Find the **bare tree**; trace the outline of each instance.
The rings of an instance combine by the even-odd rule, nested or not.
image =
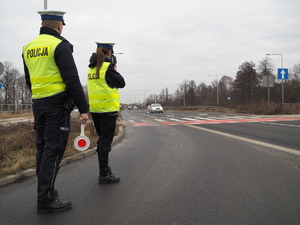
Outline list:
[[[188,79],[184,79],[180,85],[179,85],[181,96],[182,94],[183,106],[186,106],[186,100],[187,88],[189,81]]]
[[[19,104],[31,104],[31,93],[25,82],[25,77],[23,76],[21,76],[16,79],[15,87],[16,85],[16,102]]]
[[[197,86],[197,90],[196,95],[197,101],[199,105],[202,105],[205,101],[207,97],[207,86],[206,84],[202,82],[203,83],[201,83]]]
[[[166,94],[165,93],[165,89],[162,89],[160,94],[159,97],[159,101],[161,104],[165,104]]]
[[[227,102],[227,98],[230,97],[231,94],[233,90],[233,78],[229,77],[225,75],[223,75],[220,80],[219,83],[219,96],[220,104],[223,105]]]
[[[215,105],[217,102],[218,92],[217,87],[218,89],[218,79],[214,79],[211,83],[212,88],[210,96],[212,101],[213,101],[212,105],[213,104]]]
[[[153,94],[150,94],[146,99],[146,104],[149,105],[153,103],[154,102],[154,98]]]
[[[174,95],[174,105],[179,106],[183,104],[181,104],[182,94],[180,90],[180,87],[178,87],[175,92]]]
[[[165,103],[163,104],[168,105],[169,105],[169,96],[168,89],[166,86],[165,91],[165,96],[166,94],[165,99]]]
[[[263,75],[271,76],[275,77],[275,75],[273,73],[274,69],[275,69],[273,64],[270,58],[266,56],[266,57],[261,60],[263,61],[259,61],[258,70],[258,77],[261,81],[263,79]]]
[[[285,102],[288,103],[300,103],[300,62],[299,64],[295,64],[289,73],[291,78],[284,82],[284,86],[285,94],[284,92]]]
[[[295,64],[293,68],[292,68],[290,72],[291,76],[291,79],[295,80],[300,83],[300,62],[299,64]]]
[[[206,91],[206,96],[204,104],[207,105],[215,105],[216,103],[216,92],[213,91],[213,89],[212,85],[208,85]]]
[[[196,88],[197,88],[196,84],[194,80],[193,80],[189,81],[189,82],[187,86],[186,95],[186,105],[192,106],[195,105],[195,96]]]
[[[11,62],[9,62],[5,61],[4,63],[3,61],[4,71],[2,75],[0,75],[0,82],[2,83],[4,91],[4,103],[7,104],[14,104],[16,100],[15,98],[15,94],[16,88],[15,86],[17,78],[20,76],[20,72],[15,68]]]
[[[271,76],[275,79],[275,76],[273,72],[275,69],[270,57],[266,56],[266,57],[261,60],[263,61],[259,61],[258,70],[258,76],[259,84],[260,84],[258,88],[259,90],[259,97],[261,101],[266,101],[264,100],[268,99],[268,90],[267,88],[263,88],[263,76],[268,76],[268,80],[270,75]],[[272,94],[274,87],[270,88],[270,97],[273,97],[273,94]],[[271,100],[273,99],[271,98],[270,98]]]

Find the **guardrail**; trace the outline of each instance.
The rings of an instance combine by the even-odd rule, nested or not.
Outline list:
[[[5,113],[12,113],[16,114],[28,112],[32,112],[32,104],[0,104],[0,114]]]

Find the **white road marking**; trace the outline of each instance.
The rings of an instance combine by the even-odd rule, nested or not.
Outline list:
[[[210,120],[210,118],[204,117],[195,117],[195,119],[200,120]]]
[[[176,119],[168,119],[174,121],[178,121],[179,122],[184,120]]]
[[[300,126],[296,125],[282,124],[276,123],[262,122],[261,123],[276,125],[281,126],[295,127],[296,127],[300,128]]]
[[[181,119],[193,121],[196,119],[194,118],[183,118]]]
[[[155,121],[162,122],[166,122],[166,120],[158,119],[154,119]]]
[[[280,151],[289,153],[297,155],[300,155],[300,151],[293,149],[288,148],[275,145],[254,140],[246,138],[233,135],[217,131],[216,131],[209,129],[197,126],[190,125],[186,124],[186,126],[197,129],[213,133],[228,137],[247,142],[263,146],[270,148],[272,148]]]

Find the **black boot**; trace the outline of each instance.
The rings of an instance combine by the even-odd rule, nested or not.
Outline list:
[[[115,176],[116,175],[112,174],[111,168],[109,166],[106,168],[100,169],[99,184],[114,183],[119,182],[120,180],[120,178]]]
[[[53,193],[54,199],[57,199],[58,197],[58,191],[55,189],[53,189]]]
[[[47,204],[38,204],[37,209],[37,213],[41,213],[56,212],[63,211],[72,208],[72,203],[69,201],[61,201],[57,199],[52,202]]]

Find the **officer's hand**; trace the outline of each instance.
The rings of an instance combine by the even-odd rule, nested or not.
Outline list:
[[[84,124],[84,128],[86,128],[88,121],[88,114],[86,113],[82,114],[81,113],[79,118],[81,123]]]

